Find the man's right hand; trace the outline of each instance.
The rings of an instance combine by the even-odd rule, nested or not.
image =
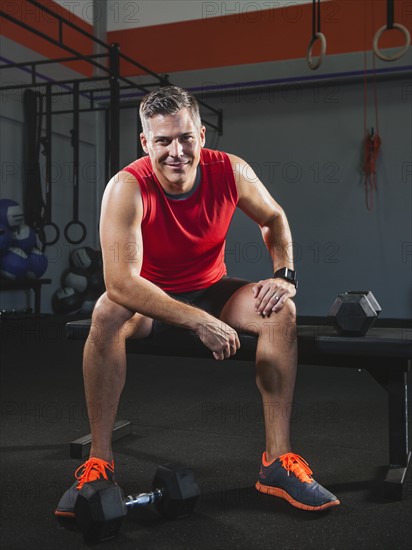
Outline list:
[[[203,344],[207,346],[213,353],[214,358],[218,360],[222,360],[230,357],[236,353],[240,346],[240,342],[237,332],[232,327],[217,319],[216,319],[201,324],[201,325],[196,331],[196,332]]]

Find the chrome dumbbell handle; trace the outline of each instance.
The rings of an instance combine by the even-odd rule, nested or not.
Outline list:
[[[143,506],[151,504],[155,502],[160,499],[163,495],[161,489],[157,489],[152,492],[147,493],[143,493],[136,495],[128,495],[125,499],[125,503],[126,507],[131,508],[138,506]]]

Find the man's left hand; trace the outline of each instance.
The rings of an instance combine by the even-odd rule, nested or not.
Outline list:
[[[272,278],[260,281],[252,288],[252,289],[255,300],[255,311],[260,315],[267,317],[273,312],[276,313],[281,310],[286,301],[296,295],[296,290],[293,284],[285,280],[278,278]]]

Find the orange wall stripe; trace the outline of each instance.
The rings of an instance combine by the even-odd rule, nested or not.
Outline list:
[[[0,4],[2,10],[20,21],[29,25],[57,40],[59,39],[59,30],[57,20],[51,15],[43,12],[39,9],[23,0],[1,0]],[[50,59],[62,57],[70,57],[71,53],[48,42],[44,39],[6,19],[1,18],[0,33],[10,39]],[[93,54],[93,46],[92,41],[67,25],[63,25],[63,40],[65,44],[85,55]],[[41,4],[72,22],[78,27],[92,34],[94,30],[92,26],[63,7],[49,0],[38,0]],[[63,63],[69,68],[76,71],[85,76],[91,76],[93,72],[92,65],[82,61]],[[104,64],[106,60],[102,59],[100,63]],[[7,51],[2,53],[7,58]]]
[[[222,16],[169,24],[108,32],[108,41],[119,43],[122,52],[159,73],[163,73],[303,58],[312,34],[312,3],[280,8]],[[327,50],[328,55],[371,50],[373,34],[386,23],[386,0],[333,0],[321,4],[322,21],[321,30],[326,36],[328,45]],[[412,32],[412,18],[411,1],[396,2],[395,21],[404,24]],[[398,30],[384,33],[379,44],[381,48],[401,46],[404,41]],[[126,75],[140,74],[130,64],[124,63],[120,66]],[[317,53],[316,45],[313,54]]]
[[[312,4],[296,5],[292,3],[287,7],[213,17],[207,17],[197,20],[108,32],[108,43],[116,42],[120,44],[121,51],[152,70],[162,73],[304,58],[311,35]],[[322,20],[322,31],[326,36],[328,44],[327,55],[348,53],[371,49],[373,34],[386,23],[386,0],[330,0],[321,4]],[[24,0],[0,0],[1,8],[18,19],[40,30],[51,37],[58,38],[58,23],[51,16],[42,12]],[[48,58],[66,57],[70,53],[2,18],[0,29],[1,34]],[[69,27],[64,26],[65,43],[85,55],[93,53],[93,44],[89,39]],[[66,9],[50,0],[38,0],[43,4],[88,32],[93,33],[92,26]],[[399,0],[395,5],[395,21],[404,24],[412,34],[412,12],[410,0]],[[385,32],[380,41],[380,48],[398,47],[404,42],[398,31]],[[84,76],[91,76],[94,68],[87,63],[79,61],[64,64]],[[120,68],[125,76],[140,74],[137,69],[123,61]],[[317,53],[316,45],[313,54]]]

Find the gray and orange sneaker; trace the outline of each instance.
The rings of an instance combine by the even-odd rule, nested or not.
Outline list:
[[[287,453],[280,456],[270,463],[266,460],[266,453],[263,453],[261,467],[258,480],[255,486],[258,491],[285,499],[292,505],[302,510],[317,511],[321,511],[341,504],[337,497],[316,482],[311,476],[313,472],[309,467],[308,463],[300,456],[294,453]]]
[[[99,479],[104,479],[114,481],[114,462],[109,463],[99,458],[91,457],[75,471],[74,477],[76,478],[75,483],[64,493],[59,502],[55,511],[55,516],[70,518],[75,518],[74,509],[78,493],[84,484]]]

